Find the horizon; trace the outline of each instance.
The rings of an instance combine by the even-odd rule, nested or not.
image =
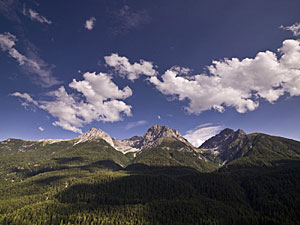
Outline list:
[[[248,134],[258,132],[300,141],[300,39],[300,2],[296,0],[274,2],[270,0],[262,2],[258,0],[241,2],[234,0],[225,3],[221,0],[196,2],[192,1],[183,2],[177,1],[156,2],[125,1],[97,1],[73,2],[70,10],[70,3],[57,1],[45,2],[15,0],[5,1],[0,4],[0,99],[1,105],[0,116],[0,141],[12,138],[27,140],[56,139],[72,139],[94,127],[102,130],[120,140],[143,135],[152,124],[162,124],[177,130],[184,136],[188,136],[193,145],[199,144],[228,127],[234,130],[241,129]]]
[[[217,135],[224,131],[224,130],[229,129],[235,132],[236,132],[239,130],[243,131],[246,135],[257,134],[262,134],[271,135],[269,134],[258,132],[254,132],[248,133],[246,132],[242,129],[237,129],[235,130],[227,127],[220,130],[216,133],[213,135],[206,136],[204,139],[202,136],[201,143],[201,144],[197,145],[193,144],[193,139],[191,139],[188,137],[185,136],[189,134],[183,135],[180,133],[187,141],[195,147],[197,148],[201,148],[200,147],[204,142]],[[60,140],[65,141],[72,140],[79,137],[81,134],[74,137],[75,138],[65,139],[55,139],[51,138],[47,139],[39,139],[33,140],[14,138],[8,138],[4,140],[0,140],[0,142],[6,141],[10,139],[14,139],[26,141],[34,141],[53,140]],[[89,130],[82,134],[84,134],[89,132],[93,129],[99,130],[103,131],[109,135],[112,139],[115,138],[120,141],[132,138],[132,137],[136,136],[136,135],[123,139],[119,139],[111,135],[111,134],[100,128],[91,127]],[[137,135],[141,137],[151,128],[157,125],[162,127],[164,126],[170,129],[175,129],[164,125],[154,124],[148,128],[147,129],[142,135]],[[270,135],[273,136],[277,137],[281,137],[283,136]],[[290,138],[284,137],[282,137],[288,139]],[[292,139],[290,140],[295,140],[293,139]],[[295,141],[297,141],[296,139]]]

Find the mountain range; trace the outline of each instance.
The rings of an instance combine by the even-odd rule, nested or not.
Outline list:
[[[102,130],[93,128],[87,132],[71,140],[51,139],[32,141],[16,139],[10,139],[0,142],[0,224],[200,224],[277,224],[299,224],[300,214],[300,141],[258,133],[247,134],[240,129],[235,131],[227,128],[204,142],[201,146],[193,146],[176,130],[164,126],[154,125],[142,136],[136,136],[123,140],[117,140]]]
[[[36,141],[28,141],[17,139],[8,139],[0,143],[0,154],[16,154],[24,152],[35,154],[38,152],[44,152],[45,149],[56,149],[51,156],[77,154],[79,156],[84,153],[76,152],[79,147],[82,151],[89,150],[92,145],[100,156],[104,148],[106,151],[106,156],[101,159],[111,160],[115,163],[118,163],[121,167],[125,167],[131,164],[142,163],[149,166],[165,166],[176,165],[192,167],[201,171],[210,171],[227,164],[231,165],[236,164],[244,163],[256,165],[269,165],[279,160],[290,159],[300,159],[300,142],[280,137],[277,137],[259,133],[246,134],[243,130],[239,129],[235,131],[231,129],[227,128],[223,130],[218,134],[205,141],[201,146],[196,147],[189,143],[177,130],[166,127],[168,126],[152,125],[143,136],[135,136],[128,139],[120,140],[113,138],[107,133],[100,129],[92,128],[87,132],[71,140],[53,139],[44,139]]]

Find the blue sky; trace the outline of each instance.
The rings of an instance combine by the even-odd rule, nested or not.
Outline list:
[[[40,1],[2,0],[0,6],[0,141],[11,137],[34,140],[38,139],[57,138],[68,139],[77,136],[93,127],[99,128],[120,139],[128,138],[134,135],[142,135],[153,124],[167,125],[178,130],[194,144],[199,145],[204,140],[224,128],[241,129],[248,133],[261,132],[300,140],[300,43],[299,39],[300,33],[300,2],[296,0],[231,0],[197,1],[193,0],[181,1],[110,1],[106,0],[66,1]]]

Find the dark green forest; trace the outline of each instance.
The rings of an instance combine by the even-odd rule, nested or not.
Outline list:
[[[95,142],[88,142],[75,145],[72,141],[68,141],[45,145],[35,142],[26,142],[12,139],[6,142],[0,143],[0,224],[158,224],[201,224],[205,225],[276,224],[300,224],[300,142],[264,135],[251,135],[248,145],[243,146],[243,156],[223,166],[212,161],[201,159],[193,152],[183,152],[178,150],[182,144],[174,142],[165,142],[161,145],[144,151],[135,157],[131,153],[123,154],[115,150],[103,140]]]

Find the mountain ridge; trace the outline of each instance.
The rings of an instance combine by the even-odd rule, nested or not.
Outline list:
[[[243,154],[239,152],[245,145],[248,141],[248,137],[247,135],[243,130],[239,129],[235,131],[231,129],[227,128],[226,128],[219,133],[205,141],[199,148],[205,151],[211,151],[214,155],[219,157],[222,161],[223,164],[225,164],[235,159],[235,158],[243,156]]]
[[[155,124],[147,130],[143,136],[134,136],[128,139],[118,140],[117,138],[113,138],[106,132],[99,128],[92,128],[86,132],[72,139],[42,139],[34,141],[32,140],[27,140],[19,139],[17,140],[36,142],[40,142],[44,144],[51,144],[59,142],[68,141],[74,141],[74,145],[85,142],[90,141],[96,141],[100,139],[104,140],[113,147],[117,150],[125,153],[132,152],[136,152],[141,150],[147,148],[153,147],[161,144],[164,138],[173,138],[178,140],[193,148],[194,146],[191,144],[175,129],[168,128],[167,126],[162,126]],[[8,141],[14,138],[10,138],[2,142]]]
[[[149,128],[143,136],[134,136],[128,139],[120,140],[113,138],[107,133],[100,129],[93,128],[75,138],[67,140],[57,139],[43,139],[35,141],[16,139],[8,139],[0,143],[0,154],[24,152],[33,150],[53,148],[56,146],[68,146],[68,151],[72,151],[78,144],[80,148],[101,148],[110,146],[111,151],[121,152],[125,157],[122,161],[129,159],[128,163],[145,163],[150,166],[153,165],[171,165],[190,166],[198,168],[200,164],[202,169],[204,164],[214,164],[218,167],[234,163],[264,163],[269,164],[275,160],[286,159],[298,159],[300,156],[300,142],[294,140],[258,133],[246,134],[243,130],[239,129],[235,131],[229,128],[227,128],[207,140],[198,148],[189,143],[177,130],[165,126],[161,126],[156,124]],[[108,160],[112,159],[110,153],[105,155]]]

